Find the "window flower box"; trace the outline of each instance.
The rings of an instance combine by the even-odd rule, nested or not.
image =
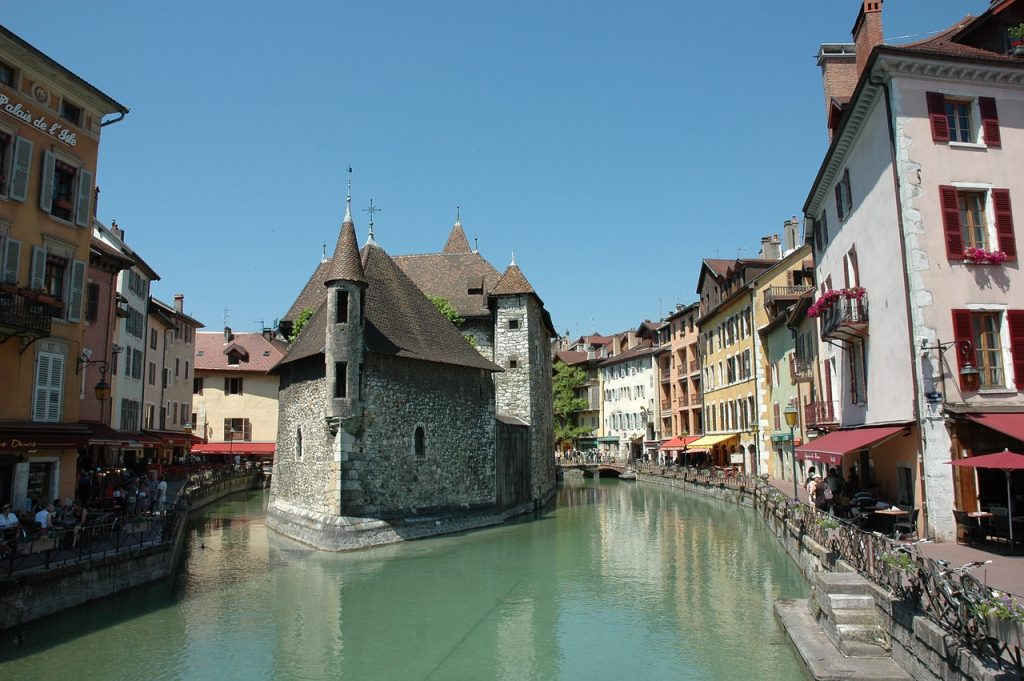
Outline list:
[[[968,262],[976,264],[1000,265],[1006,261],[1009,257],[1004,252],[999,250],[989,251],[979,248],[967,248],[964,252],[964,257]]]
[[[1019,648],[1024,648],[1024,622],[1001,618],[991,614],[987,616],[988,632],[989,636],[996,639],[1009,646]]]
[[[818,317],[828,310],[840,299],[854,300],[861,301],[866,295],[866,290],[862,287],[852,287],[854,288],[832,289],[828,290],[821,294],[817,300],[808,308],[807,314],[811,317]]]

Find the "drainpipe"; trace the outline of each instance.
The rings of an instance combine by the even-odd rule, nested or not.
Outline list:
[[[872,77],[871,84],[882,89],[886,107],[886,115],[890,141],[890,150],[897,215],[897,219],[904,284],[906,295],[906,312],[908,327],[908,342],[912,373],[913,417],[918,426],[919,436],[919,449],[917,459],[918,474],[921,490],[921,515],[923,528],[929,528],[924,457],[925,443],[925,430],[921,414],[919,388],[921,378],[918,363],[912,360],[917,356],[914,337],[913,311],[911,301],[911,293],[906,240],[901,193],[900,175],[897,156],[895,128],[889,83]]]

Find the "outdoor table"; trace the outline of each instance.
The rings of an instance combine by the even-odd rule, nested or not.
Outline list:
[[[895,534],[895,525],[897,518],[904,517],[909,515],[909,511],[900,509],[876,509],[874,514],[882,517],[887,524],[885,534],[890,535]]]

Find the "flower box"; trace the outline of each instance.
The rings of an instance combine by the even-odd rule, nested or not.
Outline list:
[[[999,250],[989,251],[978,248],[967,248],[964,252],[964,258],[969,262],[976,264],[1001,265],[1009,258],[1004,252]]]
[[[1017,621],[1012,619],[1003,619],[990,614],[987,618],[989,636],[998,640],[1009,646],[1020,648],[1024,648],[1024,622]]]
[[[807,314],[811,317],[818,317],[834,305],[836,301],[842,298],[853,300],[862,300],[866,295],[866,290],[862,287],[852,287],[854,288],[832,289],[828,290],[822,293],[819,297],[808,309]]]

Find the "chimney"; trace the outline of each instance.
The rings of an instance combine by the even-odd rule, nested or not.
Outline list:
[[[684,306],[680,303],[677,303],[676,306],[676,310],[677,312],[682,310]]]
[[[637,337],[635,331],[631,330],[627,333],[627,340],[626,349],[629,349],[635,347],[637,343]]]
[[[174,297],[174,307],[175,311],[179,313],[183,313],[183,306],[184,294],[176,294]]]
[[[874,47],[883,43],[882,26],[882,0],[863,0],[861,8],[852,31],[855,46],[856,58],[856,76],[858,80]]]
[[[817,60],[822,73],[827,126],[832,137],[832,132],[838,123],[842,108],[849,100],[856,86],[857,78],[857,68],[854,44],[847,43],[838,44],[821,44]]]
[[[225,343],[231,342],[234,338],[231,328],[226,326],[224,329],[224,337]]]
[[[772,235],[761,237],[761,249],[758,257],[767,260],[778,260],[782,258],[781,250],[781,246],[777,235]]]
[[[791,219],[785,221],[783,233],[784,235],[784,252],[788,254],[798,247],[799,233],[800,223],[794,215]]]
[[[124,230],[120,229],[117,224],[116,221],[112,221],[110,229],[113,234],[119,239],[123,242],[125,233]]]

